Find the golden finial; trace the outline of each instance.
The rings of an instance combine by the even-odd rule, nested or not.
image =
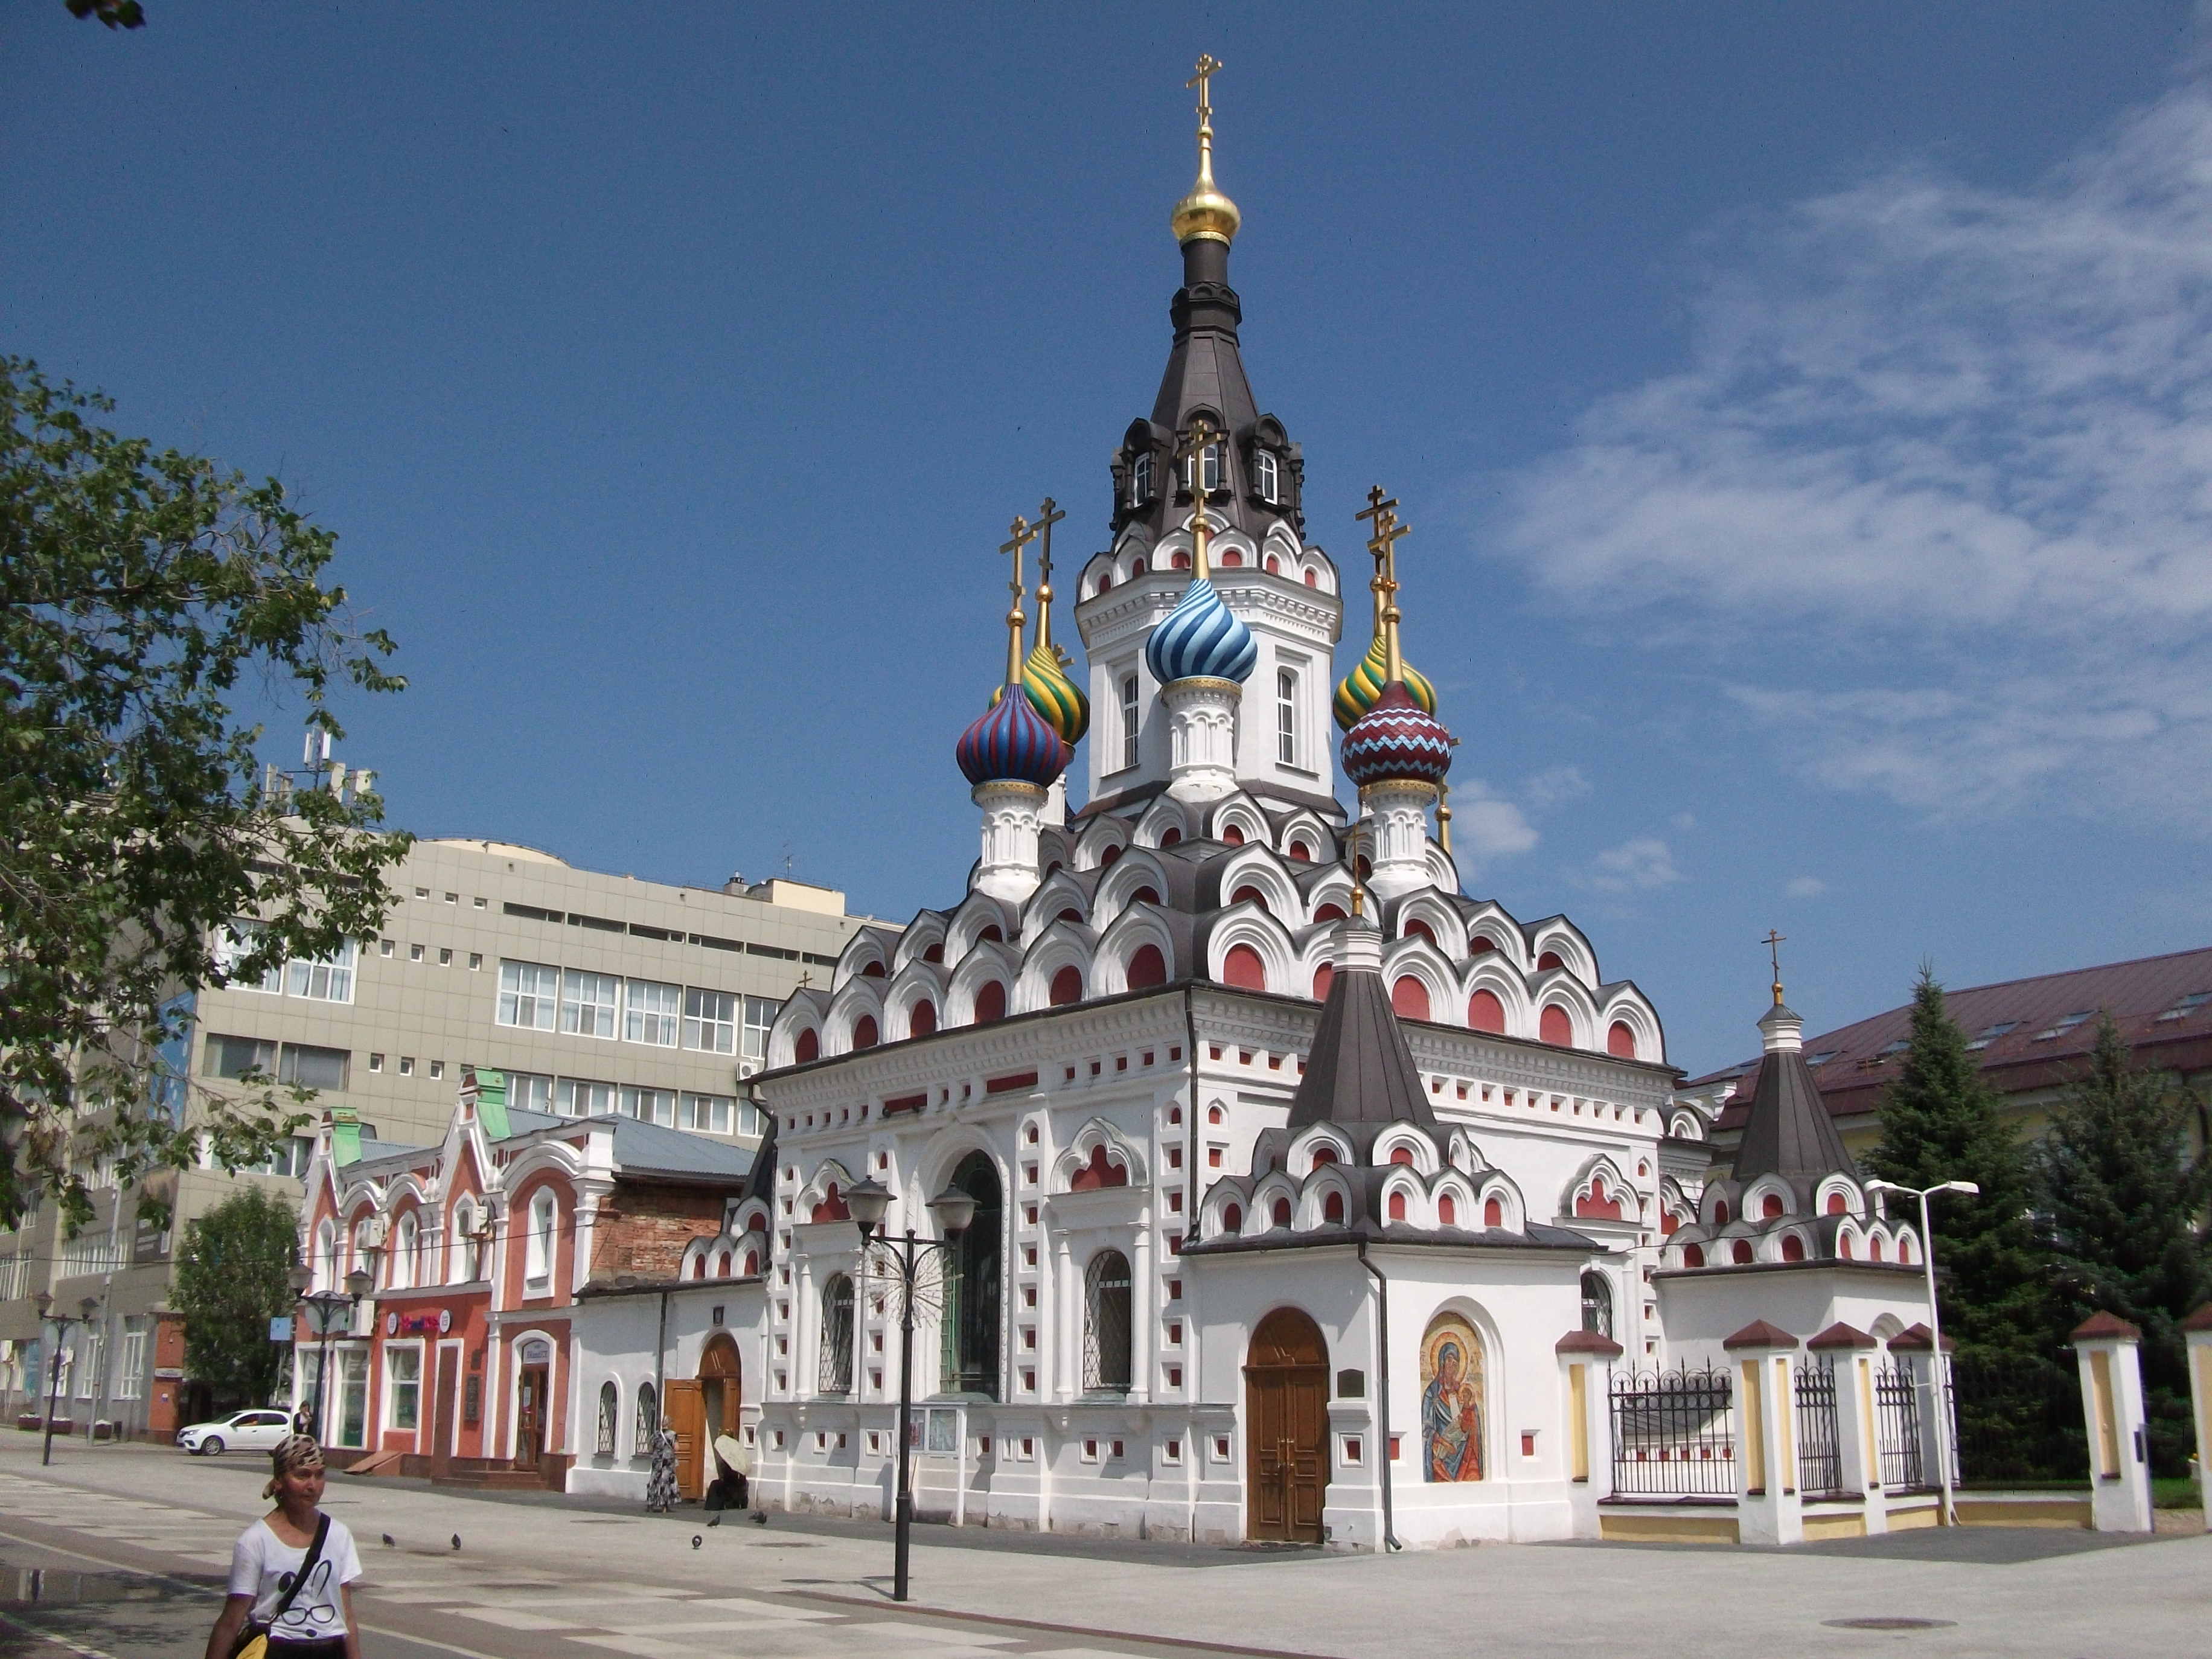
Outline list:
[[[1022,516],[1017,514],[1011,523],[1012,539],[997,550],[1012,556],[1012,579],[1009,585],[1014,599],[1006,618],[1010,632],[1008,663],[1006,685],[1010,692],[1022,686],[1024,627],[1027,620],[1021,605],[1025,592],[1022,572],[1022,550],[1038,533]]]
[[[1771,928],[1769,933],[1761,942],[1768,944],[1773,971],[1772,994],[1776,1006],[1784,1006],[1784,988],[1778,963],[1778,944],[1786,941],[1787,937]]]
[[[1404,680],[1404,669],[1399,636],[1400,614],[1394,598],[1398,587],[1395,572],[1395,543],[1408,532],[1408,527],[1397,520],[1395,499],[1386,499],[1380,485],[1370,488],[1368,507],[1355,517],[1373,521],[1374,533],[1366,544],[1378,568],[1373,586],[1377,598],[1379,629],[1385,642],[1385,684]]]
[[[1448,804],[1449,784],[1439,781],[1439,802],[1437,813],[1439,843],[1442,850],[1449,857],[1451,854],[1450,824],[1452,814]]]
[[[1358,919],[1363,915],[1365,891],[1359,870],[1358,850],[1359,821],[1356,817],[1348,823],[1346,834],[1346,857],[1352,879],[1351,896],[1352,916]]]
[[[1054,595],[1050,582],[1052,567],[1051,527],[1066,518],[1066,511],[1057,509],[1054,501],[1048,495],[1040,508],[1040,516],[1030,527],[1041,538],[1039,565],[1037,644],[1057,661],[1061,659],[1051,637],[1051,609]]]
[[[1214,428],[1202,413],[1194,417],[1187,442],[1178,452],[1177,459],[1187,459],[1191,466],[1194,512],[1193,522],[1193,580],[1206,580],[1209,576],[1208,547],[1210,532],[1206,511],[1209,492],[1205,478],[1205,451],[1224,435]]]
[[[1212,130],[1211,125],[1210,78],[1224,66],[1209,54],[1202,54],[1196,64],[1196,72],[1186,86],[1198,88],[1198,135],[1200,158],[1198,179],[1191,191],[1177,204],[1171,215],[1171,227],[1179,244],[1195,240],[1214,240],[1230,245],[1241,225],[1241,216],[1234,203],[1218,190],[1212,174]]]

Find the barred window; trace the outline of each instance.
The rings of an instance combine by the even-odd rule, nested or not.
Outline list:
[[[1613,1310],[1611,1286],[1605,1274],[1594,1270],[1584,1273],[1580,1279],[1583,1329],[1611,1339],[1613,1335]]]
[[[619,1392],[616,1383],[610,1380],[603,1384],[599,1396],[596,1451],[598,1455],[611,1457],[615,1454],[619,1409]]]
[[[659,1403],[654,1385],[647,1382],[641,1383],[637,1393],[634,1429],[633,1457],[646,1458],[651,1455],[659,1422]]]
[[[837,1273],[826,1282],[822,1295],[823,1322],[818,1384],[818,1392],[826,1395],[843,1395],[851,1393],[854,1366],[854,1290],[851,1277]]]
[[[1107,1250],[1093,1257],[1085,1270],[1086,1311],[1084,1384],[1085,1390],[1126,1393],[1132,1385],[1131,1340],[1131,1274],[1127,1259],[1119,1251]]]

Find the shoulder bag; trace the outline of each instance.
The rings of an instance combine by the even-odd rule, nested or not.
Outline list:
[[[248,1616],[231,1650],[231,1659],[266,1659],[268,1645],[275,1624],[282,1620],[320,1559],[331,1522],[331,1517],[323,1513],[313,1540],[289,1587],[273,1609],[269,1623],[264,1624]]]

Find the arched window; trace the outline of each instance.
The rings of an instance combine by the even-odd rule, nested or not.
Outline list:
[[[477,1226],[477,1211],[471,1200],[464,1196],[454,1207],[449,1265],[449,1271],[455,1283],[471,1283],[480,1276],[477,1241],[474,1237]]]
[[[878,1023],[872,1015],[863,1015],[854,1029],[852,1046],[854,1050],[869,1049],[878,1044],[879,1037]]]
[[[743,1270],[743,1276],[749,1278],[757,1276],[760,1271],[760,1257],[757,1249],[749,1249],[745,1255]]]
[[[615,1455],[618,1423],[620,1396],[617,1386],[612,1380],[604,1382],[599,1393],[596,1449],[597,1455],[611,1458]]]
[[[1148,944],[1140,947],[1129,959],[1126,972],[1127,988],[1133,991],[1149,988],[1164,984],[1167,979],[1166,967],[1161,953],[1157,946]]]
[[[1219,444],[1206,445],[1202,451],[1202,489],[1210,492],[1219,489],[1222,485],[1222,453]],[[1192,470],[1190,459],[1186,456],[1182,471],[1184,489],[1191,489]]]
[[[1222,983],[1231,987],[1257,991],[1267,989],[1264,965],[1257,951],[1249,945],[1240,944],[1231,947],[1224,957]]]
[[[1717,1199],[1715,1205],[1715,1226],[1724,1227],[1729,1224],[1730,1217],[1729,1206],[1725,1199]]]
[[[1294,671],[1279,671],[1277,680],[1277,702],[1279,759],[1281,764],[1292,767],[1298,765],[1298,733],[1297,718],[1297,678]]]
[[[1179,550],[1172,554],[1170,560],[1170,568],[1176,570],[1184,570],[1191,568],[1191,556],[1189,552]]]
[[[1086,1319],[1084,1354],[1084,1387],[1085,1391],[1126,1394],[1132,1385],[1132,1338],[1131,1275],[1128,1260],[1121,1252],[1109,1249],[1092,1257],[1085,1270]]]
[[[1243,565],[1243,556],[1240,550],[1231,547],[1224,550],[1220,556],[1220,564],[1224,568],[1237,568]]]
[[[336,1289],[339,1281],[337,1235],[334,1222],[325,1218],[318,1228],[315,1256],[316,1289],[326,1291]]]
[[[1326,1143],[1316,1145],[1313,1150],[1310,1161],[1313,1170],[1337,1164],[1339,1160],[1336,1148]]]
[[[1345,1218],[1343,1195],[1340,1191],[1331,1190],[1324,1197],[1322,1220],[1327,1224],[1341,1224]]]
[[[533,1196],[529,1207],[529,1225],[526,1241],[526,1279],[530,1286],[542,1291],[550,1287],[554,1258],[556,1221],[556,1204],[552,1192],[542,1188]]]
[[[1256,450],[1254,454],[1255,487],[1261,500],[1272,505],[1278,502],[1278,464],[1273,453],[1265,450]]]
[[[1280,565],[1279,556],[1273,553],[1268,553],[1263,562],[1264,569],[1269,574],[1280,574]]]
[[[397,1290],[411,1288],[415,1285],[419,1236],[419,1228],[416,1215],[411,1212],[402,1216],[396,1228],[390,1277],[391,1287]]]
[[[1755,1258],[1753,1249],[1748,1240],[1738,1239],[1734,1242],[1732,1252],[1734,1263],[1737,1265],[1751,1265]]]
[[[1120,707],[1121,723],[1121,768],[1126,769],[1138,766],[1139,756],[1139,684],[1137,675],[1130,674],[1121,679],[1120,686]]]
[[[817,1060],[820,1055],[820,1044],[818,1034],[811,1027],[801,1031],[794,1048],[794,1063],[805,1064]]]
[[[717,1255],[715,1277],[721,1279],[730,1278],[732,1263],[732,1253],[728,1250],[723,1250]]]
[[[1581,1275],[1582,1329],[1611,1339],[1614,1334],[1613,1297],[1609,1279],[1601,1272],[1590,1269]]]
[[[1246,838],[1243,828],[1235,823],[1230,823],[1223,827],[1220,838],[1225,845],[1234,847],[1244,845]]]
[[[1131,506],[1143,507],[1152,500],[1154,483],[1154,457],[1147,452],[1135,457],[1132,469]]]
[[[1502,1204],[1496,1197],[1485,1200],[1483,1213],[1483,1224],[1487,1229],[1498,1229],[1504,1226],[1504,1215]]]
[[[1692,1268],[1701,1268],[1705,1266],[1705,1258],[1702,1248],[1695,1243],[1684,1246],[1684,1266]]]
[[[1789,1262],[1802,1262],[1805,1259],[1805,1250],[1802,1238],[1795,1233],[1784,1235],[1781,1243],[1781,1255],[1784,1261]]]
[[[980,1152],[969,1154],[955,1170],[951,1183],[976,1200],[973,1220],[952,1244],[942,1322],[942,1386],[947,1391],[1000,1398],[1000,1315],[1002,1281],[1002,1192],[997,1171],[988,1157]]]
[[[1389,1194],[1387,1208],[1388,1220],[1394,1222],[1404,1222],[1407,1217],[1407,1209],[1405,1194],[1402,1190],[1395,1190]]]
[[[1778,1219],[1785,1213],[1785,1205],[1780,1194],[1771,1192],[1763,1196],[1761,1210],[1762,1219]]]
[[[1832,1192],[1827,1197],[1826,1209],[1826,1214],[1838,1216],[1847,1213],[1848,1206],[1845,1195],[1840,1192]]]
[[[1614,1057],[1636,1059],[1636,1042],[1633,1030],[1626,1022],[1615,1020],[1609,1026],[1607,1041],[1607,1053]]]
[[[1233,1235],[1241,1231],[1243,1219],[1243,1212],[1239,1206],[1232,1203],[1225,1206],[1223,1214],[1223,1230],[1225,1234]]]
[[[1304,840],[1294,840],[1290,845],[1288,856],[1293,862],[1310,863],[1312,858],[1312,851]]]
[[[1468,1023],[1471,1030],[1502,1035],[1504,1029],[1504,1013],[1500,998],[1488,989],[1477,989],[1470,997],[1468,1006]]]
[[[1279,1196],[1274,1201],[1272,1212],[1273,1225],[1288,1227],[1291,1219],[1291,1206],[1288,1198]]]
[[[1871,1236],[1869,1242],[1869,1257],[1873,1261],[1881,1262],[1885,1259],[1885,1250],[1884,1241],[1879,1234]]]
[[[1334,964],[1324,963],[1316,969],[1312,983],[1312,996],[1315,1000],[1327,1001],[1334,980]]]
[[[974,1006],[974,1024],[994,1023],[1003,1018],[1006,1011],[1006,993],[1004,984],[995,980],[985,982],[976,994]]]
[[[934,1034],[937,1029],[937,1014],[933,1003],[925,998],[915,1004],[909,1015],[909,1032],[912,1036],[920,1037]]]
[[[822,1395],[849,1395],[853,1383],[854,1342],[854,1294],[853,1279],[841,1272],[830,1277],[823,1288],[818,1390]]]
[[[1540,1037],[1542,1042],[1556,1046],[1572,1046],[1572,1033],[1571,1019],[1566,1011],[1557,1004],[1548,1004],[1543,1008],[1540,1019]]]
[[[659,1415],[657,1395],[653,1383],[647,1382],[640,1384],[636,1398],[632,1455],[636,1458],[650,1458],[659,1425]]]
[[[1048,1001],[1051,1006],[1065,1006],[1081,1001],[1083,988],[1083,976],[1080,969],[1072,964],[1061,967],[1052,978],[1048,994]]]
[[[1437,1222],[1440,1226],[1450,1227],[1455,1226],[1457,1221],[1455,1200],[1450,1193],[1445,1193],[1439,1196],[1437,1208]]]
[[[1421,981],[1409,975],[1397,979],[1392,987],[1391,1000],[1394,1010],[1401,1018],[1427,1020],[1431,1013],[1428,990]]]

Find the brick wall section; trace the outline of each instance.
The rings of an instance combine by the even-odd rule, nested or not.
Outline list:
[[[625,1274],[649,1280],[678,1277],[685,1249],[694,1239],[715,1237],[720,1231],[726,1202],[738,1193],[735,1184],[729,1193],[623,1180],[601,1203],[594,1236],[589,1279],[599,1282]]]

